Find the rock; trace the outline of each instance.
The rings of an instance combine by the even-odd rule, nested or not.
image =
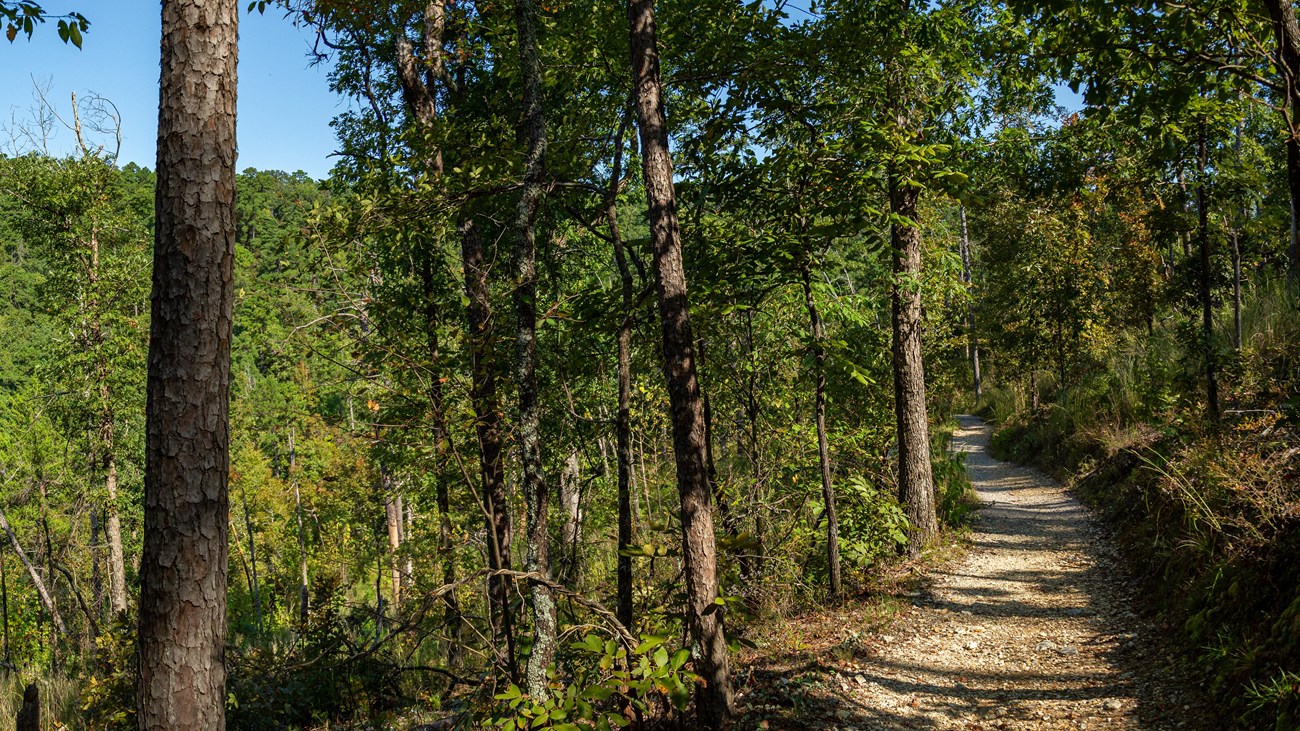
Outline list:
[[[1058,654],[1065,656],[1073,656],[1078,654],[1078,650],[1072,646],[1064,646],[1057,649]]]
[[[1044,640],[1036,645],[1035,649],[1039,651],[1054,651],[1059,649],[1058,645],[1050,640]]]
[[[1103,703],[1103,710],[1110,712],[1120,711],[1123,707],[1122,701],[1115,699],[1109,699]]]
[[[862,675],[860,674],[853,677],[855,681],[858,685],[863,685],[867,684],[867,679]]]
[[[979,643],[976,641],[973,641],[966,643],[965,648],[972,651],[979,649]]]

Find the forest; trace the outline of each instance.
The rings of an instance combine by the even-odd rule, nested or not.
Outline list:
[[[45,100],[0,161],[0,727],[20,729],[386,729],[1167,728],[1300,729],[1300,75],[1300,24],[1290,0],[588,0],[256,0],[163,0],[158,155],[154,169],[119,162],[120,126],[110,99]],[[968,435],[987,420],[993,457],[1038,468],[1083,502],[1115,561],[1104,582],[1130,592],[1117,613],[1149,627],[1164,664],[1134,663],[1201,700],[1165,710],[1142,696],[1126,721],[1108,694],[1053,720],[996,694],[937,720],[882,705],[828,706],[827,694],[873,685],[854,664],[903,634],[888,624],[939,606],[928,578],[985,554],[991,499]],[[341,109],[330,177],[237,167],[234,102],[239,18],[257,12],[309,30]],[[39,44],[94,45],[99,7],[0,0],[11,55]],[[72,150],[39,145],[55,125],[75,132]],[[941,609],[992,633],[997,617]]]

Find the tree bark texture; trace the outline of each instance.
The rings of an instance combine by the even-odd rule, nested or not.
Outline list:
[[[687,623],[692,638],[695,669],[704,682],[696,689],[696,706],[700,727],[721,729],[729,723],[733,702],[728,651],[721,614],[715,600],[718,594],[715,538],[707,469],[702,399],[698,381],[674,185],[656,37],[654,0],[629,0],[628,7],[633,74],[641,142],[644,182],[647,193],[655,275],[663,337],[664,368],[669,396],[683,536],[683,556],[687,595]]]
[[[547,143],[542,91],[541,64],[537,33],[538,0],[514,0],[523,88],[523,136],[527,143],[522,194],[517,206],[515,224],[515,247],[512,259],[513,299],[517,323],[515,354],[515,374],[518,397],[517,435],[521,457],[523,486],[528,532],[526,570],[547,579],[551,576],[548,521],[550,498],[541,451],[540,420],[536,373],[537,339],[535,237],[535,222],[545,188],[545,159]],[[551,590],[540,582],[530,582],[529,591],[533,606],[534,639],[526,670],[527,693],[539,700],[548,697],[546,672],[554,657],[556,648],[557,608]]]
[[[815,371],[815,406],[818,449],[827,527],[827,554],[830,595],[834,600],[842,594],[840,558],[838,540],[838,523],[835,494],[833,488],[826,422],[826,357],[823,328],[812,289],[810,265],[805,261],[801,271],[806,302],[812,330]]]
[[[468,344],[471,366],[471,395],[480,450],[480,468],[482,484],[482,503],[487,523],[488,565],[495,570],[511,568],[510,550],[512,531],[502,458],[501,413],[497,397],[491,305],[483,241],[476,223],[467,217],[460,225],[463,263],[467,297]],[[510,580],[506,577],[494,577],[489,580],[489,599],[491,606],[493,633],[497,641],[497,661],[512,677],[517,676],[510,597]]]
[[[141,730],[225,728],[225,644],[228,543],[228,409],[235,224],[236,80],[239,3],[234,0],[163,0],[161,70],[151,331],[147,385],[144,529],[139,618],[140,668],[137,716]]]
[[[922,232],[915,225],[919,190],[901,182],[897,173],[891,172],[889,181],[891,213],[911,223],[894,223],[891,227],[894,281],[892,297],[893,363],[898,454],[898,476],[899,500],[904,503],[911,526],[907,550],[910,557],[916,557],[937,538],[938,530],[930,451],[925,379],[922,351],[922,305],[920,287],[922,256]]]

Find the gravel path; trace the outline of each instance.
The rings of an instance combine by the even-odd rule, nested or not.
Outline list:
[[[996,461],[987,452],[991,429],[978,418],[963,416],[953,447],[965,453],[968,471],[984,505],[974,524],[972,549],[966,558],[936,572],[930,589],[913,598],[914,607],[864,654],[840,669],[834,682],[843,690],[843,705],[835,715],[840,729],[963,729],[1201,729],[1211,720],[1192,692],[1184,692],[1152,639],[1158,632],[1129,610],[1132,603],[1111,545],[1086,509],[1058,484],[1037,471]]]

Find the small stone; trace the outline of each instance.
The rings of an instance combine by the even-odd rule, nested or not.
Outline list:
[[[1078,650],[1071,646],[1064,646],[1057,649],[1058,654],[1065,656],[1073,656],[1078,654]]]
[[[966,643],[965,648],[968,650],[977,650],[979,647],[979,643],[975,641],[970,642]]]
[[[867,684],[867,680],[863,675],[859,674],[854,677],[855,682],[859,685],[863,685]]]
[[[1039,651],[1051,651],[1060,649],[1058,645],[1050,640],[1044,640],[1036,645],[1035,649]]]
[[[1123,705],[1122,701],[1115,699],[1109,699],[1103,703],[1103,710],[1110,712],[1114,712],[1122,709]]]

